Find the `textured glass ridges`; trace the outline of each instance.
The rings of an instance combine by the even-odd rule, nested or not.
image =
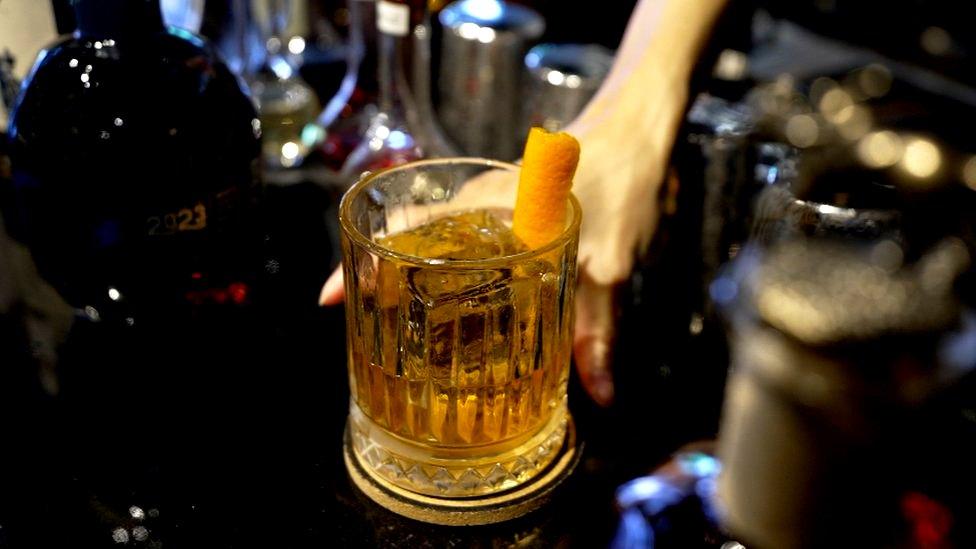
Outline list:
[[[571,351],[575,270],[575,240],[543,257],[492,269],[457,269],[413,266],[375,255],[343,239],[348,294],[347,307],[349,367],[353,397],[365,415],[380,426],[405,439],[421,443],[461,446],[492,443],[532,433],[546,423],[565,395]]]
[[[390,482],[405,489],[432,496],[459,497],[494,494],[523,484],[546,468],[560,452],[566,433],[567,420],[564,416],[550,432],[534,444],[523,445],[515,451],[504,454],[496,460],[479,460],[475,462],[459,459],[455,466],[442,459],[433,464],[421,459],[412,459],[383,446],[368,436],[367,431],[352,423],[350,431],[353,450],[363,466]]]

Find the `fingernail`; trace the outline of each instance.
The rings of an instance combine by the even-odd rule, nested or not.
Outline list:
[[[583,366],[586,372],[587,381],[586,386],[592,398],[601,406],[610,406],[613,402],[615,393],[612,376],[609,367],[610,344],[600,338],[589,342]]]
[[[342,293],[343,279],[341,270],[334,272],[327,280],[320,293],[319,300],[319,306],[333,305],[341,301]]]
[[[614,398],[614,388],[612,382],[600,380],[602,381],[596,381],[593,390],[593,395],[598,404],[605,407],[612,405]]]

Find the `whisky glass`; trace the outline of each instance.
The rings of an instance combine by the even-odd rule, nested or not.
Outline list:
[[[572,422],[565,402],[572,343],[576,262],[581,212],[575,197],[567,202],[566,228],[556,240],[538,249],[475,259],[451,259],[450,248],[458,243],[433,233],[417,246],[417,255],[404,254],[382,244],[387,237],[460,212],[485,211],[510,226],[519,166],[477,158],[452,158],[415,162],[363,177],[345,195],[339,208],[346,296],[348,366],[351,395],[346,439],[347,467],[358,466],[376,483],[410,493],[437,498],[469,498],[510,492],[544,474],[562,449]]]

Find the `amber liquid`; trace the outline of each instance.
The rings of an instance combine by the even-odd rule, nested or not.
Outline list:
[[[511,440],[513,445],[538,431],[564,401],[572,315],[565,311],[566,267],[541,258],[512,262],[490,268],[424,267],[381,257],[376,270],[375,292],[363,292],[363,314],[376,320],[363,323],[363,330],[350,334],[352,388],[361,412],[381,426],[408,441],[444,446],[474,446]],[[446,216],[409,230],[377,239],[380,245],[404,254],[443,259],[480,259],[509,256],[526,250],[505,223],[512,212],[477,210]]]

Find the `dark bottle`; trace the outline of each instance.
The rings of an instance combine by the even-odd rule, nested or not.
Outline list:
[[[164,27],[158,0],[80,0],[74,3],[79,30],[46,48],[31,73],[10,119],[9,142],[13,168],[11,190],[0,194],[14,261],[32,263],[13,269],[24,277],[23,331],[31,360],[41,369],[46,391],[78,405],[79,417],[140,402],[145,412],[174,419],[173,410],[192,416],[192,402],[205,403],[207,390],[232,387],[225,376],[253,354],[251,331],[256,330],[255,292],[261,276],[263,234],[258,216],[260,129],[253,105],[236,80],[203,40],[186,31]]]
[[[128,297],[170,304],[187,299],[188,287],[217,270],[226,271],[245,256],[246,233],[255,230],[252,217],[259,190],[254,161],[260,146],[260,131],[252,105],[234,78],[203,41],[185,31],[164,29],[158,2],[142,0],[83,0],[76,3],[79,31],[48,48],[35,68],[11,117],[10,132],[15,203],[8,220],[11,234],[30,248],[41,273],[73,307],[96,306],[112,299],[106,283]]]

